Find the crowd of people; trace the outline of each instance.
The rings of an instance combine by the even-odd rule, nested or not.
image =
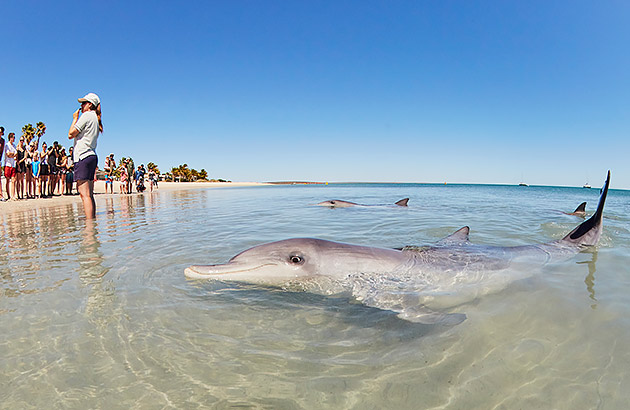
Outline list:
[[[35,138],[28,144],[22,135],[16,145],[14,133],[9,133],[6,142],[4,138],[4,128],[0,126],[0,158],[5,177],[5,185],[0,184],[0,201],[8,201],[41,198],[48,198],[58,195],[75,195],[73,172],[74,165],[73,158],[73,147],[64,148],[56,140],[50,147],[43,141],[40,151],[39,140]],[[114,181],[119,181],[119,194],[131,194],[134,190],[141,193],[147,189],[145,182],[148,178],[148,187],[152,191],[157,188],[158,176],[153,170],[146,170],[143,163],[136,169],[133,160],[123,158],[117,166],[113,153],[106,157],[104,170],[106,175],[105,186],[106,193],[114,193]]]
[[[150,191],[157,187],[158,181],[158,175],[151,169],[147,171],[142,163],[136,170],[132,158],[123,158],[117,166],[113,153],[106,157],[104,170],[106,174],[106,178],[105,189],[106,193],[114,193],[114,181],[119,180],[119,192],[122,194],[129,194],[133,192],[134,184],[136,192],[143,192],[147,189],[145,183],[145,177],[148,178]]]
[[[56,141],[49,147],[45,142],[39,148],[39,138],[34,138],[29,144],[22,135],[17,143],[15,133],[9,133],[5,141],[4,136],[4,127],[0,127],[0,160],[2,161],[5,180],[5,185],[0,184],[0,201],[29,199],[34,198],[46,198],[55,195],[72,195],[74,183],[73,173],[74,169],[73,154],[73,147],[65,148]]]
[[[0,161],[6,182],[5,186],[6,200],[2,190],[2,185],[0,179],[0,201],[14,201],[35,198],[45,198],[57,195],[72,195],[74,185],[81,198],[87,219],[94,219],[96,214],[96,205],[94,199],[94,185],[98,161],[96,150],[98,136],[103,132],[101,105],[100,97],[92,92],[78,99],[79,108],[73,112],[71,125],[67,137],[74,142],[67,150],[56,141],[50,147],[43,141],[40,151],[39,144],[42,132],[35,138],[23,128],[24,132],[16,145],[14,132],[9,133],[5,142],[4,136],[5,128],[0,126]],[[146,171],[142,164],[136,171],[132,159],[121,161],[117,168],[113,153],[106,158],[105,170],[106,174],[106,194],[108,190],[113,194],[113,183],[116,178],[116,174],[120,174],[120,193],[131,193],[134,182],[137,192],[143,192],[146,188],[144,182]],[[157,177],[151,169],[148,175],[151,190],[157,186]],[[45,125],[38,123],[38,131],[45,131]]]

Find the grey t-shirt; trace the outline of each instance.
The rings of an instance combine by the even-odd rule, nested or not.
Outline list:
[[[99,124],[97,115],[95,111],[87,111],[81,115],[74,127],[79,131],[79,133],[74,140],[74,148],[73,159],[75,163],[91,155],[96,155],[96,149],[99,132]]]

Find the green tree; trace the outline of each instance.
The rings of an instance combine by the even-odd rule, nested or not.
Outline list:
[[[152,171],[157,175],[161,174],[160,173],[158,166],[154,163],[153,162],[149,162],[147,165],[147,169],[148,171]]]
[[[46,131],[46,127],[45,123],[41,122],[37,122],[39,123],[36,123],[36,131],[35,133],[38,138],[40,138],[44,135]]]
[[[28,124],[24,125],[22,128],[22,136],[24,136],[27,143],[28,145],[33,138],[36,132],[31,123]],[[44,126],[44,133],[45,131],[45,124]]]

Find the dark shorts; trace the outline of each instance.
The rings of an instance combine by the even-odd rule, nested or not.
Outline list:
[[[73,173],[72,171],[68,171],[65,176],[67,185],[68,184],[72,184],[74,182]]]
[[[93,181],[98,162],[98,159],[96,155],[90,155],[74,164],[74,181]]]
[[[40,166],[41,170],[40,172],[40,176],[48,176],[49,174],[49,169],[48,164],[41,164]]]

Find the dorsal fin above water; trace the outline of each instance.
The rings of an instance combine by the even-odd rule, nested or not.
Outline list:
[[[597,244],[601,235],[602,227],[603,210],[608,191],[610,179],[610,171],[608,171],[606,180],[604,186],[601,191],[601,194],[596,212],[587,220],[578,226],[562,239],[563,242],[568,242],[576,245],[587,246],[593,246]]]
[[[583,202],[575,209],[574,213],[585,213],[586,209],[585,210],[587,202]]]
[[[440,240],[436,245],[450,245],[465,244],[469,242],[469,233],[470,229],[467,225],[452,234]]]
[[[408,204],[409,198],[405,198],[400,200],[396,202],[395,201],[395,205],[402,206],[408,206]]]

